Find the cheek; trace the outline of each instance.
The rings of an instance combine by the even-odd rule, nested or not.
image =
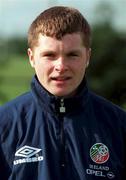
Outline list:
[[[81,78],[83,78],[83,77],[85,73],[85,67],[81,67],[80,71],[79,72]]]
[[[86,64],[84,62],[76,66],[76,74],[80,80],[82,80],[85,74],[86,66]]]
[[[43,74],[43,76],[49,76],[53,70],[53,66],[49,63],[42,63],[38,64],[38,70],[40,74]]]
[[[87,63],[83,60],[84,61],[80,61],[80,62],[75,64],[74,66],[76,70],[76,71],[81,73],[85,72],[86,64]]]

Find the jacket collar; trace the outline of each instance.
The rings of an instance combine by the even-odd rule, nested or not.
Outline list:
[[[60,109],[61,111],[61,113],[70,113],[78,111],[82,111],[82,108],[86,108],[88,100],[88,90],[85,78],[83,80],[79,87],[76,95],[72,97],[68,98],[60,98],[53,95],[48,92],[39,82],[36,75],[35,75],[32,80],[31,84],[31,88],[33,96],[38,105],[45,107],[47,111],[54,113],[60,113]]]

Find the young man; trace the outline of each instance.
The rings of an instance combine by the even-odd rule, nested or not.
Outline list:
[[[89,91],[86,84],[85,73],[89,63],[91,51],[90,46],[91,33],[90,32],[90,27],[88,23],[78,10],[67,7],[53,7],[41,13],[33,22],[30,27],[28,35],[28,54],[31,65],[35,70],[35,75],[31,84],[31,91],[6,104],[0,108],[0,179],[3,180],[88,180],[106,180],[110,179],[119,180],[124,180],[126,176],[126,113],[115,105]]]

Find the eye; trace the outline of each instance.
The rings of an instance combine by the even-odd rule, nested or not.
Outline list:
[[[47,60],[54,60],[56,57],[56,53],[52,52],[45,52],[41,54],[41,57]]]
[[[53,53],[46,53],[42,56],[47,57],[55,57],[55,54]]]
[[[78,53],[77,53],[72,52],[67,55],[70,57],[79,57]]]

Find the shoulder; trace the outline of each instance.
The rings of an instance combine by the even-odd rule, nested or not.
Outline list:
[[[20,108],[24,106],[27,106],[27,104],[31,103],[32,99],[32,97],[31,92],[26,92],[28,93],[25,93],[8,102],[1,106],[0,109],[0,114],[4,112],[4,113],[12,110],[16,108],[17,110],[19,106],[19,108]]]
[[[0,125],[2,128],[5,124],[6,127],[7,124],[10,125],[12,124],[12,120],[13,122],[18,120],[20,116],[21,117],[24,114],[25,115],[27,111],[27,114],[31,106],[33,106],[34,103],[33,98],[31,92],[26,92],[28,93],[23,94],[8,102],[2,106],[0,108]]]
[[[91,102],[90,104],[92,108],[93,115],[97,120],[98,122],[101,126],[103,130],[106,129],[106,133],[108,129],[108,132],[111,131],[111,133],[115,133],[113,135],[114,137],[117,133],[118,135],[118,137],[126,137],[126,111],[122,109],[122,108],[106,99],[91,92],[89,94],[90,102]]]
[[[100,111],[103,113],[107,113],[105,114],[109,113],[109,115],[113,115],[121,117],[122,116],[126,118],[126,111],[122,109],[122,108],[106,99],[105,98],[95,94],[96,93],[90,92],[90,98],[92,102],[94,109],[100,113]]]

